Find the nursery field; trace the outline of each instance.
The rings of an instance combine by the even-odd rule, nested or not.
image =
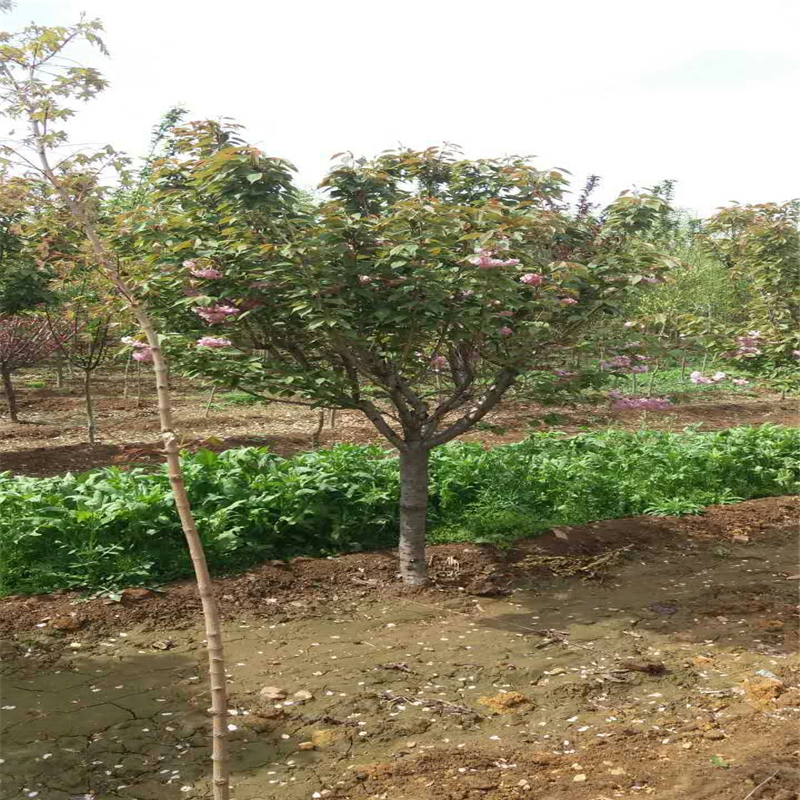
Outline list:
[[[206,413],[208,394],[182,381],[176,410],[190,447],[184,464],[223,616],[231,708],[232,790],[235,800],[323,798],[607,800],[620,797],[789,800],[796,797],[800,682],[797,591],[798,561],[797,442],[795,404],[756,391],[688,390],[666,416],[585,406],[547,407],[511,400],[459,443],[438,450],[432,463],[430,587],[404,591],[395,576],[396,464],[364,422],[342,411],[311,450],[318,412],[287,406],[254,406],[236,393],[221,394]],[[3,427],[2,468],[11,471],[0,488],[4,554],[0,628],[2,634],[4,781],[8,797],[153,799],[209,797],[208,688],[199,602],[159,462],[152,396],[122,398],[118,373],[98,380],[99,444],[85,445],[78,390],[31,387],[19,392],[26,423]],[[112,467],[82,476],[63,476],[92,467]]]
[[[64,388],[55,388],[52,370],[25,370],[17,381],[22,425],[0,420],[0,469],[27,475],[51,475],[103,466],[160,463],[162,459],[157,424],[156,403],[151,374],[142,376],[140,391],[132,374],[126,398],[122,369],[97,370],[94,389],[99,443],[91,447],[86,444],[85,410],[80,378],[65,378]],[[754,388],[741,389],[728,384],[700,387],[679,379],[679,370],[660,376],[656,390],[676,397],[675,405],[669,412],[649,413],[632,410],[611,410],[608,405],[544,406],[511,396],[460,440],[480,442],[488,446],[519,441],[533,431],[561,430],[570,433],[601,428],[682,430],[687,425],[700,425],[702,430],[715,430],[744,425],[774,424],[798,425],[797,401]],[[205,446],[215,450],[252,445],[266,446],[283,457],[309,449],[319,424],[319,411],[286,404],[264,405],[239,392],[217,392],[209,410],[210,389],[186,379],[175,379],[175,422],[188,447]],[[379,444],[386,442],[360,412],[338,411],[333,429],[328,415],[318,440],[325,447],[336,443]]]
[[[432,588],[413,593],[399,591],[389,551],[263,565],[215,584],[224,619],[230,681],[233,797],[242,800],[329,798],[598,800],[633,796],[685,800],[786,800],[796,797],[800,666],[797,656],[797,499],[778,497],[710,508],[702,516],[629,518],[560,529],[503,550],[471,544],[439,545],[431,549]],[[165,799],[210,796],[206,658],[195,588],[189,582],[166,585],[161,592],[128,591],[116,602],[68,594],[1,600],[6,797]]]

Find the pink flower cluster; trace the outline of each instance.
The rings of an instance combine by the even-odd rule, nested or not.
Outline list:
[[[432,358],[430,363],[434,368],[438,369],[442,369],[448,367],[448,359],[444,356],[440,355]]]
[[[542,285],[544,279],[541,274],[531,273],[526,273],[521,275],[519,279],[523,284],[534,286],[538,286]]]
[[[220,271],[213,268],[198,268],[196,262],[192,260],[187,260],[183,262],[183,266],[189,270],[190,274],[196,277],[210,279],[218,279],[222,277],[223,273]]]
[[[800,359],[800,350],[793,350],[792,353],[792,355],[796,358]]]
[[[644,410],[652,410],[657,411],[666,410],[672,407],[672,402],[666,398],[640,397],[626,396],[616,391],[612,391],[608,393],[612,401],[612,409],[619,410],[635,409]]]
[[[727,377],[726,373],[719,371],[710,377],[703,375],[700,371],[694,370],[690,375],[690,381],[695,384],[715,384],[724,381]]]
[[[496,251],[491,249],[480,249],[477,254],[469,259],[470,263],[484,269],[516,266],[520,264],[519,259],[506,259],[506,260],[495,258]]]
[[[134,340],[131,336],[122,337],[121,342],[135,350],[132,354],[133,359],[143,363],[151,363],[153,360],[152,349],[147,343]]]
[[[198,347],[217,348],[228,347],[232,345],[231,341],[225,338],[213,337],[203,337],[197,341],[196,346]]]
[[[760,331],[748,331],[746,335],[737,337],[738,346],[736,350],[725,353],[726,357],[749,356],[759,356],[762,352],[761,348],[762,340]]]
[[[567,306],[577,304],[578,301],[574,298],[569,297],[565,297],[560,299],[560,303],[563,305]]]
[[[513,335],[513,331],[510,327],[504,326],[500,328],[499,327],[498,331],[502,336],[507,337]]]
[[[562,380],[569,380],[577,376],[577,372],[561,369],[554,369],[553,373]]]
[[[240,313],[239,309],[229,305],[219,305],[217,306],[197,306],[192,309],[194,313],[201,317],[207,324],[217,324],[226,321],[229,316],[236,315]]]
[[[612,371],[618,373],[625,373],[640,374],[648,372],[649,368],[645,364],[634,365],[632,361],[631,357],[623,355],[613,357],[609,361],[603,360],[600,361],[600,369],[604,371]],[[647,357],[639,355],[635,355],[636,360],[644,361]]]

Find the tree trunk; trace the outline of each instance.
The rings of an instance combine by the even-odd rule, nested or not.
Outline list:
[[[685,382],[686,360],[685,358],[682,358],[681,363],[681,372],[680,379],[681,383]]]
[[[141,369],[141,362],[137,360],[136,363],[136,407],[139,408],[141,407],[142,399],[142,392]]]
[[[128,379],[129,375],[130,365],[133,359],[129,356],[126,360],[124,371],[123,388],[123,399],[128,399],[129,385]]]
[[[64,382],[63,362],[63,358],[62,354],[60,350],[58,350],[55,355],[56,365],[56,388],[63,388]]]
[[[214,400],[217,389],[217,385],[214,385],[210,393],[209,399],[208,399],[204,414],[204,419],[208,418],[210,414],[212,404]]]
[[[206,629],[211,698],[212,732],[213,791],[215,800],[229,800],[229,761],[227,743],[228,706],[222,635],[218,609],[203,547],[191,509],[184,482],[179,454],[178,438],[174,430],[166,361],[159,345],[159,339],[147,313],[140,306],[132,304],[134,313],[151,347],[156,380],[159,416],[171,488],[194,568]]]
[[[2,382],[5,394],[10,420],[15,423],[19,422],[16,398],[16,393],[11,378],[11,374],[10,370],[2,369],[0,373],[2,376]]]
[[[312,434],[312,447],[316,449],[319,447],[321,434],[323,430],[325,419],[325,409],[322,407],[319,411],[318,422],[316,429]]]
[[[428,494],[428,470],[429,450],[421,443],[408,444],[407,449],[400,452],[400,528],[399,551],[400,569],[403,582],[408,585],[423,586],[427,581],[426,540]]]
[[[84,377],[84,391],[86,410],[87,421],[88,441],[90,445],[95,445],[95,437],[96,427],[91,390],[91,371],[86,370]]]

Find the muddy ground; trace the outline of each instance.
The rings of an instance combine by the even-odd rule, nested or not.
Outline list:
[[[157,411],[149,372],[143,375],[141,396],[138,400],[135,379],[131,377],[126,398],[122,369],[97,371],[94,389],[99,441],[91,448],[86,442],[84,403],[79,379],[67,380],[64,388],[55,389],[52,374],[29,369],[17,376],[21,424],[12,424],[0,416],[0,469],[28,475],[52,475],[100,466],[160,463]],[[712,392],[681,395],[671,412],[610,411],[608,405],[546,408],[510,397],[460,440],[481,442],[488,446],[519,441],[533,430],[560,430],[570,433],[605,427],[681,430],[688,425],[700,425],[707,430],[767,423],[798,425],[797,403],[758,391],[725,392],[714,386]],[[318,425],[319,411],[286,404],[238,406],[215,403],[207,414],[209,388],[187,380],[173,381],[176,426],[188,448],[207,445],[216,450],[251,445],[267,446],[284,457],[309,448]],[[387,444],[360,412],[338,411],[333,429],[328,418],[318,440],[323,447],[340,442]],[[30,382],[41,384],[41,388],[27,388]]]
[[[797,499],[774,498],[709,509],[702,517],[610,521],[552,532],[505,552],[473,545],[432,547],[433,588],[408,594],[397,586],[395,555],[390,551],[262,567],[216,584],[226,621],[235,800],[382,798],[389,800],[609,800],[625,796],[701,800],[790,800],[797,797],[800,663],[798,658]],[[119,603],[62,595],[1,601],[5,798],[164,800],[210,796],[205,635],[197,623],[198,604],[190,585],[182,582],[154,595],[132,591]]]

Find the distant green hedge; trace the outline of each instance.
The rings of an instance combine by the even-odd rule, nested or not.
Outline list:
[[[537,433],[520,443],[485,450],[478,444],[458,443],[436,449],[431,456],[430,541],[478,541],[503,545],[558,524],[569,524],[648,513],[691,513],[706,505],[797,491],[800,436],[795,428],[765,426],[707,433],[688,430],[682,433],[605,431],[568,437],[558,433]],[[397,537],[398,462],[376,447],[341,445],[285,459],[259,448],[185,454],[183,460],[188,490],[211,567],[216,573],[241,570],[261,560],[306,555],[316,556],[392,545]],[[128,585],[153,585],[193,573],[164,471],[106,469],[43,479],[0,474],[0,594],[29,593],[63,589],[112,589]]]

